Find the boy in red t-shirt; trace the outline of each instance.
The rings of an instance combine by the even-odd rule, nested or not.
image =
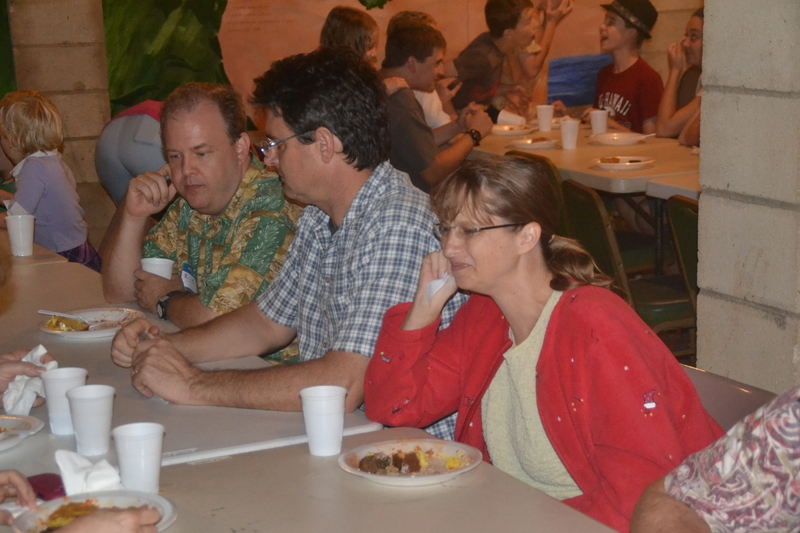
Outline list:
[[[609,129],[646,133],[655,133],[659,105],[663,91],[663,83],[659,74],[639,56],[641,42],[651,37],[650,33],[658,17],[658,12],[649,0],[615,0],[610,4],[601,5],[608,12],[599,29],[601,51],[612,55],[614,62],[599,71],[593,109],[607,109],[609,113]],[[588,120],[588,110],[583,119]]]

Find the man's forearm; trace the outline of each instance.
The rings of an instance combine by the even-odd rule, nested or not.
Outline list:
[[[256,370],[203,372],[191,384],[192,403],[242,408],[288,411],[301,411],[300,390],[307,387],[319,385],[336,385],[344,387],[348,390],[345,408],[346,412],[352,412],[363,403],[363,381],[369,359],[363,355],[346,352],[330,352],[322,358],[297,365],[286,365]]]
[[[465,131],[457,119],[447,124],[433,130],[434,138],[438,147],[446,143],[452,139],[457,135]]]
[[[663,478],[646,488],[635,508],[631,521],[631,533],[711,533],[708,525],[695,513],[687,506],[668,495],[664,489]]]
[[[177,326],[182,329],[198,326],[218,317],[216,313],[203,305],[200,301],[199,296],[186,291],[175,295],[168,300],[167,313],[168,320]]]
[[[110,302],[126,302],[134,299],[134,272],[140,265],[144,237],[150,226],[149,217],[131,217],[126,214],[122,204],[117,210],[107,230],[100,248],[100,254],[102,258],[102,272],[103,290],[106,300]]]
[[[469,154],[474,146],[474,142],[470,136],[463,136],[456,141],[452,146],[438,153],[434,162],[430,166],[419,174],[425,182],[432,186],[439,182],[453,172]]]
[[[289,344],[295,335],[295,331],[272,323],[258,308],[255,301],[243,307],[198,326],[167,336],[175,346],[190,362],[195,363],[224,360],[253,355],[257,356],[278,350]]]

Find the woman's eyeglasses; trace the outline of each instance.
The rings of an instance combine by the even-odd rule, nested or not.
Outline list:
[[[463,240],[468,240],[475,235],[483,231],[495,229],[515,227],[520,227],[526,225],[522,223],[508,224],[474,228],[465,228],[461,226],[452,226],[439,223],[434,224],[434,234],[440,241],[453,235]]]

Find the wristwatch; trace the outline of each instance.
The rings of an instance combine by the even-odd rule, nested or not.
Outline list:
[[[163,320],[168,320],[167,313],[167,309],[169,300],[174,296],[182,293],[186,291],[177,290],[169,293],[158,300],[156,307],[157,316]]]
[[[474,129],[470,129],[466,132],[472,139],[475,147],[479,145],[481,140],[482,140],[482,136],[480,132],[478,130]]]

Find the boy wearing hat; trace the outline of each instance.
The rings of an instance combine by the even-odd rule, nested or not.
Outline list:
[[[599,70],[594,105],[595,109],[607,109],[609,113],[609,128],[648,134],[655,133],[659,105],[663,91],[663,83],[659,74],[640,57],[639,50],[642,42],[651,37],[650,33],[658,17],[658,12],[649,0],[615,0],[610,4],[601,5],[607,12],[604,20],[599,27],[601,52],[613,55],[613,63]]]

